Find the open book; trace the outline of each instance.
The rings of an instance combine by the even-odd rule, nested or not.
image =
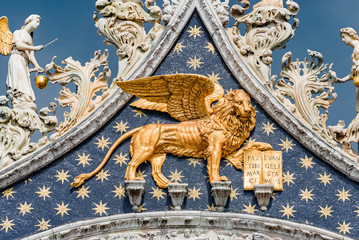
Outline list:
[[[282,151],[268,151],[248,150],[244,150],[244,166],[243,170],[244,174],[243,178],[244,190],[253,190],[255,184],[270,184],[274,185],[274,191],[283,191],[282,170]]]

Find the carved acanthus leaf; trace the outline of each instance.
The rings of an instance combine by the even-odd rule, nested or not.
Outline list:
[[[124,0],[113,1],[103,0],[98,0],[96,3],[96,8],[103,17],[99,19],[96,12],[94,16],[95,25],[98,29],[98,34],[105,36],[105,44],[110,45],[114,45],[117,50],[117,54],[119,58],[119,69],[116,79],[126,79],[132,71],[136,69],[141,60],[148,54],[149,50],[157,40],[164,28],[160,23],[162,15],[162,11],[160,7],[156,6],[155,0],[146,0],[144,4],[138,0],[132,0],[128,1]],[[150,23],[154,25],[147,34],[143,23]]]
[[[48,142],[47,137],[47,133],[53,131],[57,125],[57,120],[56,113],[57,105],[54,103],[50,103],[49,106],[41,109],[38,114],[36,111],[36,104],[34,108],[22,108],[20,104],[14,104],[14,101],[23,93],[17,92],[13,95],[12,91],[8,89],[6,96],[0,96],[0,169],[5,167],[33,152]],[[37,129],[43,136],[36,142],[31,142],[31,137]],[[13,108],[8,107],[8,102],[13,101]]]
[[[283,5],[282,0],[271,0],[273,1],[264,0],[253,6],[253,11],[245,15],[245,11],[250,7],[249,1],[244,0],[240,3],[244,6],[236,5],[232,7],[230,12],[231,16],[236,22],[233,28],[227,30],[230,38],[237,47],[240,54],[263,83],[269,81],[270,75],[270,68],[272,61],[272,51],[278,48],[284,48],[287,41],[294,36],[294,33],[299,24],[299,20],[295,17],[299,10],[299,5],[291,0],[286,1],[288,8],[286,9],[282,7]],[[240,32],[239,25],[244,22],[246,26],[246,32],[244,35]],[[292,26],[289,22],[292,16],[294,22]]]
[[[107,50],[102,54],[98,51],[94,53],[94,58],[89,62],[87,62],[83,67],[80,62],[74,60],[70,57],[64,60],[62,63],[67,65],[63,68],[55,64],[54,60],[45,67],[51,83],[57,83],[61,85],[62,89],[60,92],[60,96],[57,100],[62,107],[70,107],[70,113],[65,111],[64,115],[65,119],[60,124],[58,128],[56,129],[57,133],[50,137],[53,139],[64,134],[68,130],[76,124],[84,119],[97,107],[104,102],[104,101],[114,90],[108,88],[108,82],[111,76],[111,72],[107,65],[108,50]],[[71,92],[70,90],[64,86],[72,82],[78,87],[76,93]],[[96,76],[96,74],[101,66],[103,67],[103,71]],[[50,69],[56,69],[52,74]]]
[[[276,83],[276,76],[272,77],[271,81],[267,82],[266,85],[269,90],[299,119],[305,124],[316,132],[328,142],[333,145],[336,145],[326,127],[326,122],[330,105],[336,100],[337,96],[332,85],[336,81],[332,76],[331,65],[329,68],[329,73],[322,75],[319,79],[319,75],[327,69],[327,64],[323,64],[323,56],[318,52],[307,50],[311,58],[310,62],[306,60],[302,61],[297,60],[293,62],[291,58],[292,54],[289,52],[284,55],[282,59],[282,70],[280,74],[281,78]],[[324,114],[320,113],[320,108],[325,110]]]

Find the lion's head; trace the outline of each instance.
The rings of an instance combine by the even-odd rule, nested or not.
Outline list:
[[[218,101],[216,105],[213,109],[214,113],[224,126],[235,135],[243,135],[246,139],[255,126],[256,122],[255,118],[256,114],[254,108],[251,104],[251,100],[247,93],[242,90],[237,89],[232,91],[225,95],[225,97]]]

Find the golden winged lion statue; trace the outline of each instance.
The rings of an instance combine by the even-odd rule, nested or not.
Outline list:
[[[102,162],[93,172],[82,174],[75,178],[72,187],[79,187],[88,179],[93,176],[102,169],[118,145],[131,136],[130,153],[132,158],[127,167],[125,175],[125,180],[144,180],[136,175],[136,170],[143,162],[150,161],[152,168],[152,176],[159,187],[166,188],[170,182],[162,173],[161,169],[166,159],[166,154],[172,154],[176,156],[203,158],[207,160],[207,169],[210,182],[217,181],[228,181],[227,177],[218,175],[221,158],[225,158],[229,161],[238,169],[242,169],[243,163],[243,149],[252,149],[265,151],[274,149],[269,143],[253,142],[239,149],[243,142],[248,138],[256,123],[255,117],[256,113],[251,103],[250,97],[242,90],[234,90],[225,95],[222,87],[205,76],[192,74],[177,74],[173,75],[154,76],[135,80],[117,82],[118,86],[124,91],[141,98],[130,105],[140,108],[167,112],[174,118],[182,122],[175,124],[150,124],[136,128],[122,135],[109,150]],[[212,103],[218,100],[217,104],[212,108]]]

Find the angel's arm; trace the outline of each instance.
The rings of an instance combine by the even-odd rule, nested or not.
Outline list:
[[[18,50],[27,51],[38,51],[42,49],[44,47],[41,45],[37,46],[33,46],[28,44],[24,42],[21,36],[21,34],[19,30],[17,31],[15,31],[13,37],[13,41],[15,45]]]
[[[14,40],[13,40],[15,45],[18,50],[26,51],[29,57],[30,62],[34,65],[35,69],[29,70],[32,71],[43,71],[43,70],[39,65],[35,57],[34,52],[35,51],[41,50],[43,47],[42,45],[37,46],[33,46],[28,44],[23,41],[21,37],[21,33],[19,31],[15,31],[14,34]]]
[[[31,62],[34,66],[35,68],[30,70],[30,71],[34,71],[43,72],[44,70],[38,63],[34,55],[34,53],[35,52],[31,51],[29,53],[29,58]]]

